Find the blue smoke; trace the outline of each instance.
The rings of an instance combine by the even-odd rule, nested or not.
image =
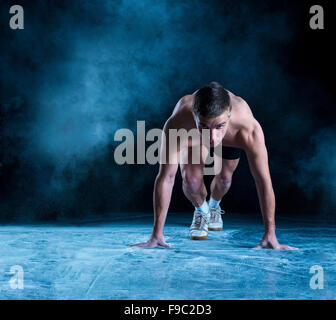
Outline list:
[[[1,43],[0,79],[1,83],[1,113],[6,120],[1,132],[4,151],[2,158],[1,174],[6,180],[2,203],[2,217],[38,217],[79,216],[89,213],[129,210],[152,210],[151,191],[157,168],[147,166],[119,167],[113,161],[113,150],[116,145],[113,136],[116,130],[124,127],[135,130],[137,120],[145,120],[147,128],[162,127],[179,98],[212,81],[218,81],[230,90],[246,99],[264,128],[272,159],[272,169],[276,177],[283,174],[295,155],[289,156],[283,141],[297,145],[310,134],[314,125],[310,122],[315,110],[305,108],[311,104],[309,96],[297,92],[299,87],[308,87],[312,95],[322,93],[327,104],[332,98],[312,81],[291,76],[286,70],[288,47],[295,39],[295,22],[284,8],[247,1],[234,2],[184,1],[175,2],[146,0],[104,1],[41,1],[20,1],[25,10],[25,30],[15,32],[4,25]],[[149,198],[146,203],[134,198],[135,193]],[[8,11],[1,10],[1,21],[8,21]],[[287,157],[286,163],[281,162],[285,153]],[[300,176],[306,174],[301,169]]]
[[[336,126],[323,128],[315,135],[310,138],[309,145],[312,150],[311,154],[308,157],[299,159],[296,164],[297,174],[295,177],[298,184],[310,198],[317,198],[320,205],[320,212],[325,216],[330,217],[335,215],[336,201],[336,130]]]

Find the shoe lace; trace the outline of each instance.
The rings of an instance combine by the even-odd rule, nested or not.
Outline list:
[[[205,214],[201,214],[202,213],[198,214],[195,214],[194,223],[194,227],[198,229],[203,229],[205,224],[209,223],[208,222],[207,216]]]
[[[210,215],[211,221],[215,222],[219,222],[220,220],[220,215],[225,214],[225,211],[220,208],[221,207],[217,207],[211,210],[210,211]]]

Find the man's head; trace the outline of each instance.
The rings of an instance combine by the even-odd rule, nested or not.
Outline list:
[[[195,95],[192,107],[192,111],[194,115],[197,127],[201,131],[204,129],[210,129],[210,145],[215,146],[219,144],[223,138],[227,130],[229,119],[231,115],[231,110],[232,108],[229,93],[221,85],[216,82],[211,82],[210,84],[198,90]]]

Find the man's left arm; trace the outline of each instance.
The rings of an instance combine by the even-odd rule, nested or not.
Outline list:
[[[288,245],[282,245],[278,242],[275,231],[275,197],[272,185],[268,161],[268,156],[263,131],[259,123],[256,121],[253,131],[250,134],[245,140],[244,147],[248,160],[250,169],[255,181],[259,202],[263,218],[265,228],[265,232],[261,242],[256,248],[266,248],[286,250],[293,250],[298,248],[286,246]]]

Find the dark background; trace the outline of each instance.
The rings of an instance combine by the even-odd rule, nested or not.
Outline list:
[[[113,152],[118,143],[113,140],[115,131],[120,128],[136,129],[136,120],[145,120],[147,130],[162,126],[180,97],[193,92],[211,81],[216,81],[248,102],[255,116],[263,127],[269,152],[270,166],[277,202],[277,213],[311,215],[329,218],[336,217],[336,165],[335,56],[335,1],[129,1],[1,1],[0,10],[0,198],[0,218],[15,221],[24,221],[108,215],[114,212],[151,212],[153,184],[159,166],[143,165],[118,166],[114,161]],[[232,212],[259,212],[256,190],[244,155],[234,176],[231,190],[223,201],[223,208]],[[21,4],[25,11],[25,30],[10,30],[8,23],[10,18],[9,9],[12,4]],[[177,176],[170,211],[193,211],[192,207],[181,193],[181,175]],[[311,30],[309,26],[309,8],[315,4],[323,5],[325,15],[325,30]]]

